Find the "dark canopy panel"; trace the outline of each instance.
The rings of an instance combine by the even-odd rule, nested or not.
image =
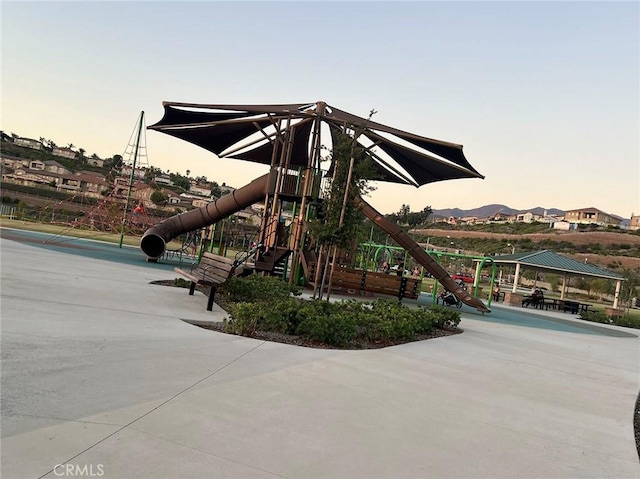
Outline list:
[[[272,121],[268,118],[250,123],[228,123],[218,124],[214,123],[204,126],[197,126],[189,128],[179,128],[161,129],[162,132],[189,142],[206,149],[218,155],[219,155],[226,149],[260,130],[254,123],[263,128],[271,125]]]
[[[462,146],[437,140],[430,139],[399,130],[392,127],[368,120],[332,107],[332,112],[326,116],[336,119],[340,121],[345,121],[352,124],[361,125],[365,125],[368,130],[380,131],[394,135],[417,146],[433,153],[457,164],[476,173],[478,177],[482,177],[468,162],[462,152]]]
[[[378,147],[402,166],[419,185],[450,179],[468,178],[469,174],[467,169],[458,166],[420,153],[387,140],[379,143]],[[376,142],[380,137],[371,132],[366,132],[363,134],[373,141]]]
[[[277,158],[281,155],[281,144],[287,128],[294,133],[289,160],[292,167],[309,165],[310,140],[315,118],[329,126],[332,131],[336,129],[344,131],[358,129],[374,144],[369,151],[379,170],[380,181],[410,184],[417,186],[436,181],[461,178],[484,178],[469,164],[462,151],[462,146],[416,135],[365,119],[330,106],[322,102],[269,105],[203,105],[183,103],[164,103],[164,118],[149,128],[171,135],[207,149],[219,156],[245,160],[270,165],[275,152]],[[268,126],[268,138],[261,142],[257,131],[264,136]],[[402,140],[416,147],[412,148],[402,145]],[[386,136],[395,137],[398,141],[393,141]]]
[[[230,113],[226,112],[222,113],[182,110],[165,105],[163,118],[157,123],[149,127],[151,129],[157,129],[162,126],[172,126],[184,124],[185,125],[228,120],[247,117],[249,113],[245,112]]]
[[[309,156],[309,139],[311,130],[313,123],[308,121],[300,125],[294,127],[293,140],[290,162],[290,166],[295,167],[304,167],[308,164]],[[240,159],[270,165],[275,144],[276,151],[276,155],[280,154],[281,150],[279,146],[280,142],[276,141],[275,143],[271,142],[262,144],[243,152],[236,154],[230,154],[229,158]]]
[[[374,167],[374,176],[373,180],[387,182],[413,185],[412,181],[406,178],[404,174],[400,172],[395,168],[369,152],[369,155],[373,161]],[[333,144],[336,144],[337,140],[336,136],[339,128],[332,124],[331,124],[330,130],[333,142]],[[332,161],[328,171],[327,172],[327,176],[332,177],[335,167],[335,162]]]

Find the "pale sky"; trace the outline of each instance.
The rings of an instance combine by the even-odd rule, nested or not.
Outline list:
[[[1,2],[2,102],[0,125],[5,132],[33,138],[46,137],[61,145],[72,143],[104,158],[124,153],[140,111],[145,110],[147,126],[162,118],[162,101],[229,104],[289,103],[322,101],[365,118],[371,109],[377,110],[374,120],[427,137],[462,144],[469,162],[487,178],[444,181],[419,187],[381,184],[369,201],[384,214],[397,211],[404,202],[415,211],[430,206],[435,209],[458,207],[466,209],[497,202],[518,209],[538,207],[568,209],[594,207],[625,218],[640,213],[640,28],[640,2],[630,2],[150,2]],[[200,176],[239,188],[265,172],[265,166],[219,158],[188,143],[154,131],[146,131],[148,162],[155,167]]]

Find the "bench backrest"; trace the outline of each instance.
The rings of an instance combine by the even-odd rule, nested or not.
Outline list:
[[[236,267],[232,259],[221,256],[212,253],[204,252],[199,263],[195,271],[202,275],[205,280],[215,284],[222,284],[229,280],[234,274]]]
[[[418,297],[421,283],[420,279],[416,278],[398,276],[394,274],[389,274],[374,272],[369,272],[348,268],[336,268],[333,275],[332,286],[348,289],[371,292],[381,294],[397,296],[400,294],[404,297],[414,299]]]

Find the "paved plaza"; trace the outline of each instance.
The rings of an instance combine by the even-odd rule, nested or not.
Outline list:
[[[150,283],[175,278],[171,264],[148,264],[139,250],[77,240],[44,244],[47,235],[25,234],[0,228],[2,399],[1,477],[5,479],[72,477],[136,478],[579,478],[640,478],[640,466],[633,433],[633,410],[640,386],[640,344],[635,330],[585,323],[566,313],[531,311],[494,305],[492,313],[484,315],[463,307],[462,334],[375,350],[350,351],[312,349],[228,335],[199,328],[188,322],[221,320],[222,310],[205,311],[206,296]]]

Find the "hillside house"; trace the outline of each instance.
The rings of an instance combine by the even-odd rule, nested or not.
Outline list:
[[[80,180],[80,189],[86,196],[95,197],[101,197],[110,188],[110,184],[103,175],[94,172],[84,171],[76,172],[74,176]]]
[[[38,140],[27,138],[22,137],[18,137],[14,139],[14,144],[24,147],[37,150],[43,150],[43,144]]]
[[[246,223],[251,224],[255,226],[260,226],[262,218],[261,217],[256,209],[250,207],[242,210],[236,213],[235,216]]]
[[[57,147],[57,146],[52,149],[52,153],[53,155],[70,159],[75,159],[77,155],[75,151],[70,148],[64,147]]]
[[[515,222],[518,222],[531,223],[535,221],[539,221],[544,217],[541,215],[533,213],[535,212],[527,211],[529,212],[519,213],[516,215]]]
[[[103,168],[105,160],[102,159],[94,155],[86,160],[87,164],[93,166],[101,168]]]
[[[608,214],[594,207],[590,207],[588,208],[578,209],[566,211],[565,216],[565,221],[578,224],[594,224],[602,226],[620,226],[622,219],[614,215]]]
[[[56,173],[63,175],[69,175],[73,172],[65,167],[54,160],[48,160],[43,162],[44,164],[44,170],[49,172]]]
[[[132,170],[132,166],[130,165],[124,165],[122,168],[121,172],[121,176],[127,178],[128,180],[131,176]],[[145,177],[145,170],[140,168],[136,168],[133,177],[134,175],[134,180],[143,180]]]
[[[206,197],[210,197],[211,193],[211,185],[209,184],[197,184],[194,182],[190,184],[189,192],[200,196]]]
[[[211,202],[210,200],[206,199],[194,199],[192,202],[192,206],[196,208],[200,208],[205,206]]]
[[[575,223],[570,223],[566,221],[562,220],[558,220],[560,221],[554,221],[550,223],[551,228],[562,231],[569,231],[575,229],[576,225]]]
[[[466,217],[462,217],[458,219],[458,220],[460,224],[471,225],[475,224],[479,221],[477,216],[468,216]]]
[[[172,181],[168,175],[159,175],[161,176],[157,176],[154,180],[156,184],[161,185],[173,186],[174,182]]]
[[[636,215],[632,212],[631,216],[629,229],[632,230],[636,230],[640,229],[640,215]]]
[[[75,193],[81,193],[87,196],[98,197],[109,187],[108,183],[102,175],[83,172],[74,174],[54,161],[49,161],[45,162],[30,162],[30,166],[35,163],[36,168],[31,168],[21,165],[11,172],[2,173],[2,180],[11,183],[34,187],[42,187],[44,186],[54,188],[58,191],[63,191]]]

